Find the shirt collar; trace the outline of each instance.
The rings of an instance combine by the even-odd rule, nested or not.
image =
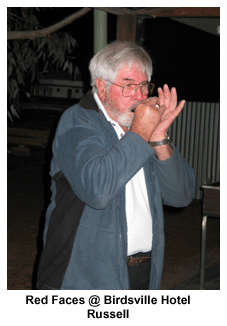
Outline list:
[[[97,94],[98,93],[94,93],[94,98],[99,108],[103,113],[105,117],[112,125],[116,132],[119,139],[122,138],[125,133],[124,131],[119,124],[119,123],[110,118],[105,108],[101,102]]]
[[[117,122],[110,118],[105,108],[99,98],[97,94],[97,93],[94,92],[94,97],[97,104],[99,108],[103,113],[107,120],[111,122],[112,124],[115,123],[113,124],[118,124]]]

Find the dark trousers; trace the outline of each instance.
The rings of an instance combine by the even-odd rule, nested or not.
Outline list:
[[[128,264],[128,270],[130,285],[130,290],[149,290],[150,274],[151,261],[148,261],[141,263],[139,265],[133,266],[129,266]],[[133,257],[135,256],[134,254]]]

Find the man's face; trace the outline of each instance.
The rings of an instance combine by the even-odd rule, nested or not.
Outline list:
[[[141,88],[139,87],[133,97],[124,97],[122,94],[122,88],[113,84],[112,83],[108,91],[107,91],[102,101],[107,112],[110,117],[115,121],[119,123],[121,127],[130,127],[133,120],[134,114],[131,110],[136,107],[139,103],[148,97],[141,93]],[[132,84],[140,84],[147,81],[147,75],[141,71],[141,68],[137,65],[132,65],[131,69],[129,70],[128,66],[126,66],[119,70],[119,71],[114,82],[115,83],[121,86]]]

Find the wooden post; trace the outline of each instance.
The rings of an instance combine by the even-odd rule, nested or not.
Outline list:
[[[136,40],[136,30],[137,16],[127,15],[119,15],[117,18],[117,40],[124,41],[128,41],[135,42]]]
[[[94,13],[94,54],[96,54],[96,53],[107,45],[107,12],[102,11],[100,10],[96,10],[95,8]]]

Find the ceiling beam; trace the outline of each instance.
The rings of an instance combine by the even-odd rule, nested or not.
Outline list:
[[[149,16],[154,18],[157,17],[213,17],[220,17],[220,7],[149,7],[136,9],[132,9],[121,7],[93,7],[93,8],[105,11],[119,16],[122,15],[133,15],[131,16],[142,15]]]
[[[163,11],[152,12],[152,9],[149,13],[147,10],[147,15],[154,17],[180,17],[184,18],[189,17],[220,17],[220,7],[184,7],[180,8],[176,8]]]

